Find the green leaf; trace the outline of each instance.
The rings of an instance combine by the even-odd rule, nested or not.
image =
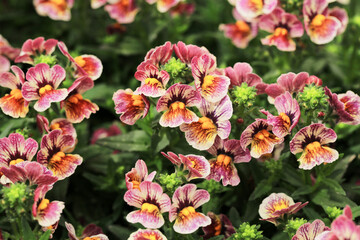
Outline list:
[[[322,180],[321,183],[321,184],[326,186],[329,187],[330,190],[332,190],[338,194],[345,195],[346,195],[346,193],[342,187],[336,180],[327,178],[327,179]]]
[[[251,195],[250,194],[249,200],[251,201],[256,199],[269,193],[272,188],[272,185],[265,179],[258,183],[257,187],[255,189]]]
[[[147,51],[144,47],[144,45],[139,39],[132,37],[125,37],[118,47],[115,51],[116,53],[121,54],[126,56],[142,54]]]
[[[40,240],[48,240],[49,239],[51,234],[51,230],[49,230],[45,232],[39,239]]]
[[[21,222],[22,228],[22,230],[21,230],[24,237],[24,239],[29,240],[36,240],[36,238],[29,225],[26,219],[24,218],[22,218]]]
[[[299,188],[290,195],[294,198],[296,198],[298,196],[306,195],[312,193],[314,190],[314,188],[310,186],[306,185],[307,186],[303,186]]]
[[[117,235],[118,239],[127,239],[132,232],[132,231],[127,228],[117,225],[110,225],[108,228],[110,232],[112,232],[116,237]]]
[[[146,152],[150,146],[151,142],[149,135],[147,135],[144,131],[136,130],[120,135],[106,138],[98,140],[96,144],[105,147],[116,150],[131,152],[135,151],[138,152]]]

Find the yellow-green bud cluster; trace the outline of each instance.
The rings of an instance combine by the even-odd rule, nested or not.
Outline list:
[[[343,211],[339,208],[335,207],[327,207],[326,209],[326,213],[327,213],[330,219],[334,219],[341,215]]]
[[[29,137],[29,129],[28,128],[24,128],[22,129],[16,129],[15,132],[16,133],[23,135],[25,139]]]
[[[223,185],[216,181],[212,179],[205,181],[201,184],[201,188],[206,189],[210,194],[223,192],[224,190],[224,189]]]
[[[183,82],[183,83],[187,82],[187,79],[191,78],[191,72],[187,65],[179,60],[173,57],[164,65],[162,69],[169,73],[170,77],[170,80],[174,83],[179,82]]]
[[[325,94],[323,87],[314,85],[315,84],[312,84],[305,87],[302,93],[299,94],[299,100],[302,106],[306,109],[311,109],[311,110],[324,108],[328,105],[327,98],[328,98]]]
[[[281,170],[282,168],[282,162],[283,161],[279,160],[270,159],[269,161],[265,161],[265,166],[271,173],[275,173]]]
[[[183,181],[182,182],[182,177],[181,173],[183,172],[177,172],[179,173],[165,174],[160,174],[158,178],[160,185],[165,188],[166,191],[173,193],[178,187],[182,185]]]
[[[236,228],[236,233],[232,235],[229,239],[230,240],[250,240],[263,239],[262,231],[259,231],[260,225],[251,225],[247,222],[243,222],[237,230]]]
[[[256,96],[256,91],[255,87],[251,87],[246,83],[242,83],[240,87],[238,86],[235,87],[233,91],[234,101],[241,106],[247,107],[251,107],[254,103]]]
[[[289,223],[287,223],[284,231],[288,233],[290,237],[294,236],[299,227],[308,222],[306,220],[302,218],[295,218],[297,219],[292,219],[287,222]]]
[[[49,65],[51,67],[57,63],[57,61],[56,56],[46,55],[39,55],[34,58],[34,61],[35,65],[41,63],[45,63]]]

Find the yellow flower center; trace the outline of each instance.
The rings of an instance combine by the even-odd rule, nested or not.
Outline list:
[[[60,7],[65,9],[67,5],[67,4],[66,0],[50,0],[50,2],[52,2],[54,4],[59,6]]]
[[[77,56],[79,57],[75,57],[74,60],[76,63],[77,64],[81,67],[84,67],[86,64],[86,62],[82,56]]]
[[[51,157],[50,162],[54,161],[56,162],[61,161],[61,159],[65,157],[65,153],[60,151],[61,152],[58,152],[52,156],[52,159]]]
[[[38,206],[38,211],[40,211],[45,210],[48,206],[50,202],[48,199],[42,199],[42,200]]]
[[[185,109],[185,104],[182,102],[177,101],[175,102],[170,105],[171,109],[175,111],[176,110],[180,109],[181,110]]]
[[[320,14],[317,15],[312,19],[311,24],[312,26],[317,27],[321,26],[324,22],[326,19],[326,17],[324,15]]]
[[[262,9],[263,7],[263,0],[250,0],[250,2],[255,9]]]
[[[82,100],[83,98],[81,94],[76,94],[74,95],[73,95],[70,97],[69,98],[67,101],[72,102],[70,103],[76,104],[80,101],[78,100]]]
[[[266,130],[264,129],[255,134],[253,138],[256,140],[264,140],[264,139],[269,137],[270,135],[270,133]]]
[[[239,31],[242,32],[246,33],[250,32],[250,26],[244,21],[240,21],[240,20],[235,23],[237,24],[235,24]]]
[[[158,79],[154,78],[146,78],[145,83],[145,84],[150,85],[154,85],[158,88],[163,86],[162,85],[160,81]]]
[[[211,129],[216,129],[216,127],[211,119],[206,117],[201,117],[198,122],[202,124],[201,126],[203,130],[204,129],[208,130]]]
[[[215,77],[211,75],[208,75],[204,77],[203,82],[201,87],[203,88],[201,89],[205,89],[212,85],[213,85],[213,83],[215,79]]]
[[[145,104],[143,99],[141,95],[132,95],[132,98],[131,96],[133,103],[132,101],[132,105],[137,107],[144,108]]]
[[[288,33],[288,30],[284,28],[278,27],[275,29],[274,36],[277,37],[282,37],[280,36],[286,37]]]
[[[156,205],[148,203],[143,203],[141,207],[141,211],[145,211],[150,213],[159,212],[159,209]]]
[[[146,233],[141,236],[141,237],[148,240],[157,240],[158,239],[156,235],[157,234],[151,233]]]
[[[194,208],[195,207],[189,206],[185,208],[180,211],[178,215],[180,219],[181,218],[186,218],[190,215],[194,214],[196,212]]]
[[[43,87],[39,89],[39,95],[42,96],[48,92],[54,89],[53,88],[51,85],[48,84]]]
[[[316,142],[313,142],[307,145],[305,149],[305,151],[310,152],[318,151],[319,149],[320,147],[321,149],[321,145],[318,141],[314,141]]]
[[[18,158],[18,159],[10,161],[9,165],[12,166],[10,165],[15,165],[16,164],[25,161],[22,159]]]
[[[100,240],[100,238],[98,237],[86,237],[82,240]]]
[[[10,93],[10,95],[14,97],[16,99],[22,99],[23,97],[23,96],[20,89],[14,88],[16,89],[12,89]]]
[[[133,189],[139,189],[140,191],[140,186],[139,188],[140,182],[138,181],[134,180],[130,182],[133,184]]]
[[[274,212],[280,210],[284,209],[289,207],[289,203],[288,202],[284,200],[279,200],[281,201],[277,202],[273,205],[274,211]]]
[[[289,117],[284,113],[280,113],[279,117],[280,115],[280,117],[283,121],[283,123],[287,130],[289,130],[291,125],[291,122]]]
[[[225,166],[227,166],[232,162],[232,158],[231,157],[224,154],[221,154],[217,156],[217,160],[216,158],[217,163],[222,164]]]
[[[61,129],[60,124],[59,123],[55,123],[51,125],[50,128],[51,130],[60,129]]]

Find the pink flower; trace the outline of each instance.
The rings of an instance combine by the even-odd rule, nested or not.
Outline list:
[[[161,117],[159,121],[160,125],[164,127],[177,127],[184,123],[188,124],[198,120],[199,119],[196,114],[186,107],[199,106],[201,100],[201,96],[192,86],[176,83],[169,88],[163,96],[161,96],[157,103],[157,108],[156,106],[158,112],[165,111]]]
[[[271,134],[272,127],[266,120],[262,119],[256,119],[256,121],[248,126],[241,135],[240,141],[241,147],[245,150],[250,143],[251,145],[250,155],[255,158],[259,158],[264,154],[272,153],[275,145],[280,144],[285,140],[278,137],[272,133]]]
[[[140,117],[144,118],[147,114],[149,110],[150,106],[149,102],[144,95],[134,94],[131,89],[121,90],[121,89],[114,93],[112,100],[115,102],[115,109],[117,114],[121,114],[120,119],[123,122],[129,125],[133,125]]]
[[[81,236],[78,238],[76,235],[76,233],[74,228],[72,224],[65,222],[65,225],[68,232],[68,236],[70,239],[71,240],[109,240],[109,238],[104,234],[103,233],[102,229],[94,224],[90,224],[85,227],[83,231]]]
[[[195,80],[194,82],[196,88],[200,93],[203,98],[212,103],[217,102],[224,98],[227,94],[230,83],[230,79],[226,76],[220,75],[216,72],[216,61],[210,56],[206,54],[199,57],[193,57],[191,64],[192,74]]]
[[[179,2],[174,8],[170,9],[170,15],[173,17],[181,15],[184,16],[190,16],[194,13],[195,9],[195,4],[193,3]]]
[[[134,0],[118,0],[116,1],[111,1],[111,4],[105,5],[105,9],[109,14],[111,18],[116,20],[118,23],[122,24],[126,24],[131,23],[134,21],[135,17],[139,10],[136,5]]]
[[[139,67],[145,62],[148,62],[158,67],[167,63],[170,59],[172,55],[173,49],[171,42],[167,41],[165,44],[156,47],[149,50],[146,55],[144,61],[138,68],[139,71]]]
[[[167,240],[167,239],[159,230],[147,229],[138,229],[136,232],[132,233],[128,239],[129,240]]]
[[[181,61],[189,65],[191,64],[193,58],[195,57],[199,57],[206,54],[210,56],[211,56],[212,59],[216,60],[216,57],[209,53],[209,51],[204,47],[199,47],[195,45],[190,44],[186,45],[186,44],[180,41],[175,45],[173,46],[175,54]]]
[[[275,98],[275,106],[280,116],[274,116],[267,111],[263,110],[261,111],[267,116],[267,120],[269,124],[273,126],[272,131],[277,137],[282,138],[289,134],[294,127],[296,126],[299,121],[301,113],[299,105],[295,98],[294,100],[290,94],[291,93],[287,92]]]
[[[276,0],[238,0],[236,3],[236,8],[239,13],[246,19],[250,21],[260,15],[264,14],[268,14],[272,12],[275,8],[277,5],[278,1]]]
[[[0,74],[3,73],[8,72],[10,69],[10,61],[5,57],[0,55]]]
[[[223,31],[226,37],[231,39],[233,44],[237,47],[240,48],[246,48],[251,40],[257,36],[258,30],[258,23],[255,21],[246,21],[246,19],[242,17],[235,7],[233,10],[233,15],[236,20],[236,23],[226,24],[222,24],[219,26],[219,30]]]
[[[286,13],[282,8],[276,8],[273,12],[267,15],[262,16],[259,21],[259,28],[268,32],[273,33],[262,40],[262,44],[271,46],[274,45],[281,51],[295,51],[296,45],[292,38],[298,38],[302,36],[304,31],[302,24],[297,18],[294,14]]]
[[[283,193],[272,193],[271,195],[264,199],[259,207],[259,214],[262,219],[259,220],[263,220],[268,221],[276,225],[278,225],[278,221],[277,220],[278,218],[282,218],[285,214],[294,214],[304,207],[309,203],[307,202],[303,204],[300,202],[294,203],[293,199],[285,194]]]
[[[302,153],[301,157],[297,160],[301,163],[300,164],[299,168],[308,170],[313,168],[314,166],[322,164],[323,162],[330,163],[338,159],[339,153],[335,150],[327,146],[327,144],[332,143],[336,141],[337,137],[336,133],[331,129],[326,127],[322,124],[312,124],[299,130],[290,142],[290,151],[294,154]]]
[[[125,179],[126,185],[128,190],[133,189],[139,189],[140,191],[140,185],[142,182],[147,181],[151,182],[154,178],[156,174],[156,171],[154,171],[149,174],[148,175],[148,170],[146,164],[143,160],[140,159],[136,161],[135,168],[132,168],[129,172],[125,174]]]
[[[53,66],[50,70],[50,66],[44,63],[40,63],[35,66],[30,68],[26,74],[27,81],[23,84],[21,92],[23,96],[26,101],[39,100],[34,104],[34,109],[39,112],[43,112],[49,108],[52,102],[59,102],[65,99],[68,95],[67,89],[57,89],[61,83],[65,80],[66,74],[65,70],[61,66],[57,65]]]
[[[71,13],[70,11],[73,6],[74,2],[74,0],[34,0],[34,5],[37,13],[41,16],[47,16],[54,20],[69,21],[71,18]]]
[[[303,91],[304,88],[307,80],[309,78],[309,74],[305,72],[301,72],[297,74],[290,72],[286,74],[282,74],[277,80],[277,83],[268,85],[265,90],[265,91],[270,97],[275,98],[280,95],[286,92],[287,91],[291,94]]]
[[[169,219],[171,223],[175,220],[173,227],[176,232],[183,234],[189,234],[195,232],[199,227],[203,227],[207,226],[211,224],[211,219],[203,214],[195,211],[197,210],[194,210],[210,200],[210,194],[205,190],[196,190],[196,184],[187,184],[182,187],[179,187],[174,193],[172,199],[173,205],[172,203],[171,208],[169,214]]]
[[[114,124],[107,128],[100,128],[94,131],[94,132],[92,135],[90,143],[93,144],[94,144],[98,141],[97,140],[105,138],[112,136],[116,136],[121,134],[122,133],[119,127],[115,124]]]
[[[356,125],[360,124],[360,99],[359,95],[351,91],[348,91],[344,94],[340,94],[332,93],[331,90],[326,87],[325,88],[325,94],[329,97],[328,102],[329,100],[330,105],[340,117],[340,122],[344,122],[344,123],[352,125]]]
[[[306,223],[300,226],[295,235],[293,236],[291,240],[315,240],[318,235],[325,231],[329,231],[331,229],[325,226],[325,224],[321,220],[317,219],[311,223]]]
[[[0,86],[11,89],[11,92],[0,99],[0,106],[2,110],[5,114],[10,116],[14,118],[20,118],[18,117],[24,118],[29,110],[28,106],[29,102],[25,100],[22,94],[21,90],[23,83],[24,85],[25,79],[24,81],[25,76],[23,72],[20,68],[16,66],[12,66],[11,69],[15,74],[9,73],[11,72],[0,73]]]
[[[161,213],[168,212],[170,209],[171,201],[168,195],[164,193],[162,188],[159,184],[151,182],[147,181],[140,183],[139,189],[131,189],[126,192],[124,196],[124,200],[130,205],[141,209],[129,213],[126,218],[128,222],[135,223],[141,223],[144,227],[149,228],[160,228],[164,223],[164,219]]]
[[[13,60],[19,55],[20,51],[21,50],[17,48],[13,48],[5,38],[0,34],[0,56],[6,56],[8,59]],[[10,68],[10,63],[8,63],[9,65]],[[7,58],[6,60],[8,61]]]
[[[168,11],[171,8],[177,5],[180,1],[181,0],[146,0],[147,3],[152,4],[156,2],[157,3],[157,7],[158,11],[163,13]]]
[[[15,62],[18,63],[27,63],[32,65],[36,64],[34,62],[34,57],[44,54],[45,55],[50,55],[54,52],[58,41],[54,39],[50,39],[46,40],[42,37],[39,37],[33,40],[31,39],[26,40],[22,46],[21,51],[18,57],[16,57]]]
[[[75,139],[70,135],[63,135],[61,130],[56,129],[52,131],[46,135],[42,138],[40,150],[37,155],[37,161],[51,170],[55,176],[56,176],[61,180],[73,174],[77,166],[81,164],[83,159],[77,154],[65,154],[65,151],[71,147],[75,144]]]
[[[210,174],[206,179],[213,179],[219,182],[222,178],[222,184],[225,186],[229,184],[235,186],[240,183],[240,179],[238,175],[237,170],[234,163],[249,162],[251,159],[250,153],[248,149],[243,150],[240,144],[240,140],[231,140],[227,139],[223,140],[221,138],[217,137],[212,147],[208,149],[209,153],[216,157],[216,158],[209,160],[210,165],[211,169]]]
[[[206,150],[210,148],[213,144],[217,135],[222,139],[228,138],[231,130],[231,125],[229,119],[231,118],[233,111],[232,104],[229,97],[226,95],[221,101],[214,103],[210,103],[203,99],[199,109],[202,116],[197,122],[193,122],[189,124],[184,123],[180,127],[181,131],[185,132],[185,136],[188,143],[193,147],[199,150]]]
[[[224,235],[224,239],[228,238],[235,233],[235,230],[231,222],[226,215],[222,214],[217,215],[212,212],[208,212],[207,215],[211,220],[211,224],[202,228],[204,232],[203,239],[210,239],[213,237],[220,235]]]
[[[322,86],[322,82],[323,83],[321,79],[316,76],[312,75],[306,80],[306,84],[308,84],[306,85],[313,84],[317,86]]]

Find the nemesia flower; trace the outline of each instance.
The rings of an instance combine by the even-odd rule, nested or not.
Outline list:
[[[165,44],[156,47],[149,50],[146,55],[144,61],[145,62],[149,62],[158,67],[161,65],[163,65],[169,61],[172,55],[173,49],[171,42],[167,41]]]
[[[277,83],[268,85],[265,90],[268,95],[273,98],[275,98],[280,95],[286,92],[287,91],[292,94],[295,93],[300,92],[304,89],[306,82],[309,77],[309,74],[305,72],[301,72],[297,74],[290,72],[289,73],[283,74],[277,79]]]
[[[339,35],[345,32],[349,19],[346,10],[338,7],[335,7],[331,9],[330,8],[328,13],[330,17],[331,15],[339,20],[341,25],[337,32],[337,35]]]
[[[306,80],[306,84],[308,84],[306,85],[313,84],[317,86],[322,86],[323,83],[321,79],[316,76],[312,75]]]
[[[147,3],[152,4],[156,2],[157,3],[157,7],[158,11],[162,13],[166,12],[171,8],[177,5],[180,1],[181,0],[146,0]]]
[[[177,127],[184,123],[190,123],[199,120],[198,116],[193,112],[186,107],[198,106],[201,101],[201,97],[199,93],[192,87],[188,85],[178,83],[171,86],[166,92],[163,96],[161,96],[157,103],[156,109],[159,112],[165,111],[159,120],[159,124],[164,127]]]
[[[222,139],[228,138],[231,130],[231,125],[229,119],[231,118],[233,111],[232,104],[230,100],[229,96],[226,95],[221,101],[214,103],[210,103],[203,99],[199,109],[202,116],[197,122],[193,122],[189,124],[184,123],[180,127],[181,131],[185,132],[185,136],[188,143],[193,147],[199,150],[206,150],[210,148],[213,144],[217,135]]]
[[[300,226],[297,231],[295,235],[293,236],[291,240],[315,240],[315,238],[323,232],[325,231],[329,231],[331,229],[327,227],[326,227],[323,221],[317,219],[311,223],[306,223]]]
[[[280,8],[276,8],[273,12],[267,15],[262,16],[259,21],[259,28],[268,32],[272,33],[272,34],[261,40],[262,44],[271,46],[274,45],[281,51],[295,51],[296,45],[292,38],[298,38],[302,36],[304,31],[302,24],[297,18],[297,16],[286,12]]]
[[[233,234],[235,233],[235,230],[231,222],[226,215],[222,214],[217,215],[212,212],[208,212],[206,216],[209,216],[211,220],[211,224],[202,228],[204,232],[203,239],[207,239],[220,235],[224,235],[224,239],[228,238]]]
[[[213,179],[218,182],[222,179],[222,184],[225,186],[229,184],[235,186],[240,183],[240,179],[238,175],[237,170],[234,163],[247,162],[251,161],[250,151],[247,149],[243,150],[240,144],[240,140],[232,140],[226,139],[224,140],[218,137],[217,137],[212,147],[208,149],[209,153],[216,157],[216,158],[209,160],[211,168],[210,174],[206,179]]]
[[[15,74],[9,73],[11,72],[0,73],[0,86],[11,89],[11,92],[0,99],[0,107],[5,114],[10,116],[14,118],[20,118],[18,117],[24,118],[29,110],[28,106],[29,102],[25,100],[22,94],[21,90],[22,86],[25,81],[25,76],[23,72],[20,68],[16,66],[12,66],[11,69]]]
[[[195,80],[194,82],[196,88],[200,93],[203,98],[212,103],[217,102],[224,98],[227,94],[230,83],[230,79],[226,76],[220,75],[215,72],[216,68],[216,61],[209,55],[206,54],[199,57],[193,57],[191,64],[192,74]]]
[[[73,174],[77,166],[82,163],[82,157],[77,154],[65,154],[65,151],[71,147],[75,144],[75,139],[70,135],[62,135],[62,130],[55,129],[48,134],[44,136],[41,141],[40,149],[37,155],[37,161],[45,166],[51,170],[55,176],[61,180]]]
[[[256,119],[256,121],[248,126],[241,135],[240,142],[242,149],[246,149],[247,146],[251,144],[250,155],[255,158],[259,158],[262,154],[272,153],[275,145],[280,144],[285,140],[278,137],[272,133],[271,134],[272,127],[266,120],[262,119]]]
[[[167,154],[163,152],[160,153],[174,164],[174,165],[179,166],[183,163],[182,162],[180,158],[181,157],[178,157],[175,153],[171,152],[167,152]]]
[[[210,200],[210,195],[207,191],[202,189],[198,190],[195,184],[187,184],[183,186],[178,188],[177,188],[173,195],[171,208],[169,214],[169,218],[170,222],[175,221],[173,228],[176,232],[183,234],[187,234],[195,232],[199,227],[207,226],[211,224],[211,219],[203,214],[196,211],[195,209],[199,207]]]
[[[59,102],[63,100],[67,97],[68,93],[67,89],[57,89],[61,83],[65,80],[66,74],[65,69],[58,65],[56,65],[51,68],[46,63],[41,63],[33,67],[32,67],[27,71],[26,76],[27,81],[23,84],[21,92],[25,100],[28,101],[37,100],[34,106],[34,109],[39,112],[43,112],[49,108],[52,102]]]
[[[129,236],[128,240],[167,240],[167,239],[159,230],[151,229],[138,229],[137,231],[133,233]]]
[[[0,74],[3,73],[8,72],[10,69],[10,61],[6,58],[0,55]]]
[[[330,163],[338,159],[339,153],[335,150],[327,146],[327,144],[335,142],[337,138],[335,131],[331,129],[326,127],[322,124],[316,123],[305,127],[299,130],[290,142],[290,149],[291,153],[296,154],[303,152],[301,156],[298,160],[300,164],[299,168],[308,170],[313,168],[314,166],[322,164],[323,162]]]
[[[178,43],[173,45],[173,48],[176,55],[182,62],[188,64],[186,65],[190,65],[194,57],[199,57],[205,54],[209,55],[215,61],[216,61],[216,57],[209,52],[205,47],[201,47],[194,45],[190,44],[186,45],[186,44],[180,41]]]
[[[5,38],[0,34],[0,56],[6,56],[8,59],[13,60],[19,55],[20,51],[21,50],[17,48],[13,48]]]
[[[107,0],[91,0],[91,7],[92,9],[96,9],[101,7],[107,3]]]
[[[65,207],[64,202],[58,201],[53,201],[51,202],[47,199],[45,197],[46,192],[52,188],[52,186],[43,186],[45,187],[38,188],[35,190],[34,195],[34,202],[32,208],[32,213],[33,217],[37,220],[40,226],[45,227],[50,226],[58,222],[60,218],[61,214],[61,213],[64,208]]]
[[[124,200],[130,205],[141,209],[129,213],[126,218],[128,222],[133,223],[141,223],[144,227],[149,228],[160,228],[164,223],[164,219],[161,213],[168,212],[170,209],[171,201],[168,195],[164,193],[162,188],[159,184],[147,181],[143,181],[139,186],[140,189],[131,189],[126,192],[124,196]]]
[[[347,91],[346,93],[342,94],[340,94],[332,93],[331,90],[326,87],[323,89],[325,90],[325,94],[329,97],[328,102],[329,100],[330,105],[340,117],[340,122],[344,122],[344,123],[352,125],[356,125],[360,124],[360,96],[351,91]]]
[[[327,5],[328,6],[327,0],[305,0],[303,6],[303,11],[305,28],[307,33],[310,37],[311,41],[317,44],[325,44],[330,42],[336,37],[339,30],[342,26],[340,21],[336,17],[328,15]]]
[[[309,203],[307,202],[302,204],[301,202],[294,203],[293,199],[285,194],[283,193],[273,193],[264,199],[259,207],[259,214],[262,219],[259,220],[263,220],[268,221],[276,225],[278,225],[278,221],[277,220],[278,218],[282,218],[285,214],[294,214],[304,207]]]
[[[181,15],[191,16],[194,13],[195,9],[195,4],[191,3],[181,2],[179,2],[174,8],[170,9],[170,15],[173,17]]]
[[[129,172],[125,174],[125,179],[126,185],[128,190],[133,189],[140,189],[139,187],[142,182],[147,181],[151,182],[154,178],[156,174],[156,171],[154,171],[149,174],[148,175],[148,170],[146,164],[143,160],[140,159],[136,161],[135,168],[132,168]]]
[[[61,108],[65,108],[66,118],[72,123],[77,123],[81,122],[85,118],[89,118],[91,114],[99,110],[99,107],[94,103],[87,99],[84,99],[82,95],[86,91],[91,89],[94,85],[93,80],[86,76],[80,78],[76,80],[68,90],[68,95],[65,100],[61,104]]]
[[[120,135],[122,133],[119,127],[115,124],[114,124],[107,128],[100,128],[93,132],[90,143],[93,144],[95,144],[99,139],[106,138],[112,136]]]
[[[26,40],[22,46],[21,51],[18,57],[16,57],[15,62],[18,63],[27,63],[32,65],[36,64],[34,62],[34,57],[35,57],[41,54],[47,55],[51,55],[55,50],[58,41],[54,39],[50,39],[46,40],[42,37],[39,37],[35,39],[30,39]]]
[[[166,90],[165,91],[166,85],[170,78],[169,74],[164,70],[159,71],[157,67],[148,61],[143,64],[137,68],[137,72],[135,74],[135,78],[141,82],[141,86],[135,91],[138,94],[144,94],[145,96],[152,97],[159,97],[165,94]]]
[[[76,235],[76,233],[74,228],[72,224],[65,222],[65,226],[68,231],[68,236],[70,239],[71,240],[109,240],[109,238],[104,234],[103,233],[102,229],[94,224],[90,224],[85,227],[82,233],[82,235],[78,238]]]
[[[360,239],[360,226],[355,223],[352,219],[353,217],[351,209],[348,205],[344,208],[344,210],[343,214],[338,217],[332,222],[331,226],[331,230],[327,231],[325,231],[315,238],[315,240],[355,240]]]
[[[54,20],[69,21],[71,18],[71,11],[70,11],[73,6],[74,2],[74,0],[34,0],[33,2],[37,13],[41,16],[47,16]]]
[[[261,110],[267,117],[267,122],[273,126],[272,131],[277,137],[282,138],[289,134],[294,127],[296,126],[299,121],[301,113],[299,105],[295,98],[294,100],[290,94],[291,93],[287,92],[275,98],[274,104],[280,116],[274,116],[267,111]]]
[[[243,18],[238,11],[234,7],[233,11],[233,15],[236,20],[236,23],[226,24],[220,24],[219,29],[219,30],[224,32],[225,36],[226,37],[231,39],[233,44],[237,47],[240,48],[245,48],[247,47],[249,42],[254,38],[255,38],[258,32],[258,23],[255,21],[250,22]]]
[[[104,8],[109,14],[112,19],[115,19],[118,23],[122,24],[126,24],[131,23],[134,21],[135,17],[139,10],[136,5],[134,0],[118,0],[116,1],[109,1],[111,4],[106,5]]]
[[[117,114],[121,114],[120,119],[123,122],[129,125],[133,125],[140,117],[144,118],[147,114],[149,110],[150,106],[149,102],[144,95],[140,94],[134,94],[131,89],[121,90],[121,89],[114,93],[113,98],[112,98],[115,104],[115,109]]]
[[[75,140],[77,136],[77,135],[76,131],[72,123],[67,120],[68,119],[62,118],[57,118],[51,121],[50,125],[49,122],[47,118],[43,116],[38,114],[37,117],[37,125],[41,133],[47,132],[48,133],[53,130],[58,129],[60,129],[61,130],[63,135],[71,135]]]
[[[277,0],[238,0],[236,3],[236,8],[239,13],[247,20],[251,20],[262,14],[268,14],[272,12],[276,7],[278,2]]]

